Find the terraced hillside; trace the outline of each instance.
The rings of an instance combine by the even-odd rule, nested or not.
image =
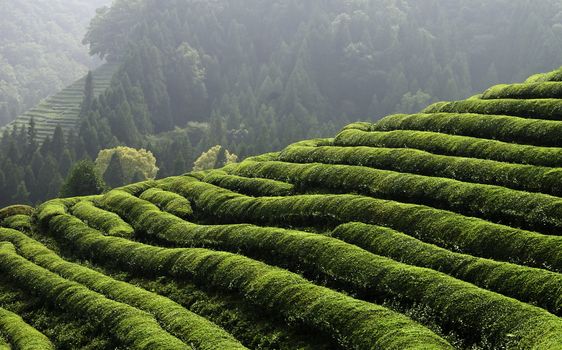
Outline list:
[[[77,126],[81,106],[84,96],[85,76],[71,85],[54,95],[47,98],[31,109],[19,116],[13,121],[0,129],[0,134],[5,130],[12,130],[15,126],[19,129],[22,125],[27,127],[32,117],[36,123],[38,141],[41,142],[48,136],[52,136],[57,125],[61,126],[66,135],[73,128]],[[113,63],[106,63],[93,71],[93,75],[94,95],[99,95],[109,87],[111,79],[119,64]]]
[[[29,349],[70,348],[101,349],[554,349],[562,349],[562,91],[562,70],[530,78],[525,84],[500,85],[465,101],[434,104],[418,115],[392,115],[375,124],[358,122],[345,128],[335,138],[303,141],[278,152],[255,157],[222,169],[133,184],[98,196],[52,200],[35,209],[19,206],[0,210],[0,347]]]

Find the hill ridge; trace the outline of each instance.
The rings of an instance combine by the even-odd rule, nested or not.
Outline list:
[[[332,138],[305,140],[291,145],[281,151],[252,157],[223,168],[132,184],[96,196],[53,199],[34,209],[15,206],[0,211],[0,270],[10,278],[0,278],[0,289],[30,289],[34,297],[57,306],[47,311],[62,318],[79,335],[78,319],[96,320],[111,303],[121,303],[115,323],[98,325],[94,333],[106,338],[109,330],[132,322],[152,335],[118,331],[110,344],[142,349],[151,341],[163,349],[196,348],[214,349],[231,348],[375,349],[562,349],[562,137],[562,69],[531,77],[525,83],[498,85],[464,101],[434,103],[421,113],[390,115],[375,123],[361,122],[350,124]],[[32,318],[43,309],[31,305],[22,320],[42,333],[49,329]],[[10,315],[19,313],[16,296],[0,304]],[[13,341],[13,331],[0,324],[0,343]],[[59,285],[71,302],[54,297],[49,286]],[[147,293],[160,294],[155,305],[140,297]],[[99,311],[87,307],[93,297],[101,305]],[[46,285],[37,289],[35,279],[42,275]],[[192,327],[176,327],[190,317]],[[109,285],[119,285],[122,291],[111,291]]]

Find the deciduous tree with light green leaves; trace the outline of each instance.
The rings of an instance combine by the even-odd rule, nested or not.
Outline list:
[[[114,154],[118,155],[122,167],[124,183],[130,183],[133,179],[138,180],[141,174],[143,178],[139,180],[155,179],[159,169],[156,165],[156,159],[152,153],[144,149],[135,149],[133,148],[120,146],[112,149],[107,149],[100,151],[95,162],[97,171],[101,175],[105,174],[110,164],[112,158]]]
[[[195,161],[193,169],[195,171],[200,171],[213,169],[220,168],[228,164],[235,163],[238,161],[238,156],[235,154],[230,152],[225,148],[220,145],[216,145],[203,154]]]

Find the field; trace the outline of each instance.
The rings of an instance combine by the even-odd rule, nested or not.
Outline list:
[[[23,126],[27,127],[33,117],[36,124],[38,142],[42,142],[48,136],[52,136],[57,125],[60,125],[66,136],[69,131],[77,126],[79,118],[80,109],[84,96],[85,76],[58,93],[47,98],[31,109],[19,116],[13,121],[0,129],[0,135],[6,130],[11,130],[15,127],[19,129]],[[113,63],[107,63],[93,71],[94,94],[97,96],[103,92],[109,87],[113,74],[116,70],[118,65]]]
[[[417,115],[391,115],[376,123],[352,123],[333,138],[301,141],[277,153],[265,154],[219,169],[129,185],[97,196],[51,200],[35,208],[16,206],[0,210],[0,349],[513,349],[562,349],[562,121],[562,70],[531,77],[526,83],[496,86],[465,101],[436,103]]]

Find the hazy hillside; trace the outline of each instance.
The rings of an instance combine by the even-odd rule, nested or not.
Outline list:
[[[468,100],[438,103],[415,115],[391,115],[376,123],[360,122],[348,126],[333,138],[304,140],[276,153],[263,154],[223,168],[133,184],[101,195],[52,200],[35,208],[17,206],[0,210],[0,347],[28,349],[370,349],[560,349],[562,345],[562,236],[562,139],[562,69],[551,73],[533,76],[524,84],[500,85]]]
[[[110,4],[112,0],[1,0],[0,23],[0,126],[13,119],[20,113],[36,104],[41,99],[60,90],[83,75],[99,61],[89,56],[87,48],[81,43],[89,22],[94,15],[96,8]]]

